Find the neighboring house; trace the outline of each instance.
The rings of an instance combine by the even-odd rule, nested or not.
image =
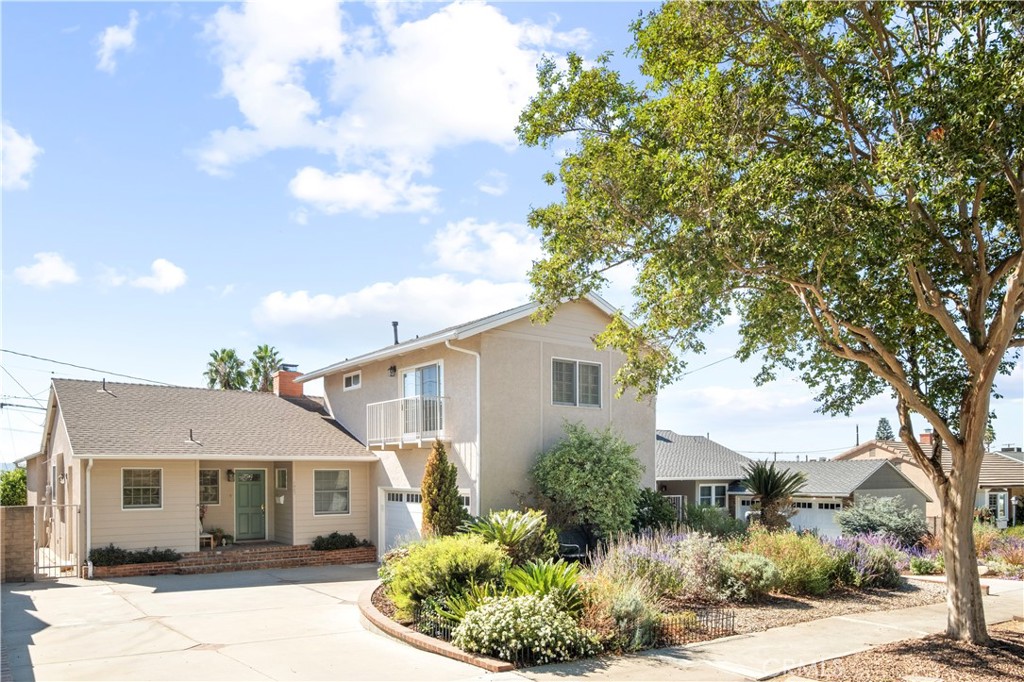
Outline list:
[[[1002,451],[986,453],[983,459],[975,508],[989,507],[998,526],[1005,527],[1015,516],[1018,521],[1024,508],[1024,457],[1019,448],[1007,448]],[[901,441],[887,441],[871,440],[836,456],[834,460],[888,460],[916,485],[927,493],[932,500],[927,506],[926,513],[931,528],[936,532],[940,525],[941,512],[936,491],[926,472],[917,464],[906,445]],[[919,443],[928,450],[932,443],[932,432],[920,434]],[[948,450],[942,449],[942,466],[948,472],[951,468],[951,457]],[[1010,507],[1014,498],[1020,503],[1015,513]]]
[[[336,420],[380,459],[369,481],[371,538],[383,552],[405,538],[418,537],[421,519],[420,488],[426,460],[435,437],[445,442],[449,458],[457,465],[459,488],[468,509],[474,514],[518,505],[517,493],[527,493],[531,487],[529,472],[538,455],[562,438],[564,422],[580,422],[593,429],[612,425],[620,436],[636,447],[636,456],[645,468],[643,485],[654,486],[655,399],[637,400],[633,389],[618,398],[612,377],[626,359],[618,351],[594,349],[593,337],[606,328],[614,309],[600,297],[593,295],[560,306],[546,325],[533,324],[531,316],[538,306],[531,304],[399,343],[396,326],[395,344],[303,375],[299,383],[323,377],[327,406]]]
[[[658,430],[655,453],[658,490],[664,495],[670,496],[678,507],[693,504],[716,506],[727,510],[738,519],[746,519],[749,512],[756,509],[753,497],[739,482],[745,476],[744,467],[751,464],[751,460],[705,437],[680,435],[668,430]],[[802,462],[776,461],[777,468],[804,473],[807,480],[801,491],[793,497],[794,514],[790,519],[790,526],[799,529],[815,529],[825,536],[839,536],[840,530],[834,519],[835,512],[864,497],[900,497],[905,505],[922,509],[930,498],[888,461],[819,461]]]
[[[183,552],[200,549],[200,508],[205,506],[205,529],[219,527],[239,540],[269,540],[291,545],[308,543],[317,535],[338,531],[371,538],[369,486],[378,459],[331,419],[320,401],[302,397],[302,387],[292,382],[298,372],[282,371],[275,375],[275,394],[60,379],[52,380],[41,452],[25,458],[30,505],[43,505],[47,520],[38,544],[47,546],[57,535],[70,552],[69,563],[84,562],[90,549],[112,543],[125,549],[170,548]]]

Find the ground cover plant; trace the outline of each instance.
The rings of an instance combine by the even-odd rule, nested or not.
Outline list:
[[[88,560],[95,566],[113,566],[131,564],[140,564],[162,562],[176,562],[181,558],[181,554],[171,549],[160,549],[156,548],[140,550],[128,550],[111,544],[105,547],[95,548],[89,551]]]
[[[367,540],[359,540],[353,533],[343,534],[335,531],[326,536],[318,536],[311,542],[311,549],[318,551],[325,551],[347,549],[359,547],[369,547],[373,545]]]

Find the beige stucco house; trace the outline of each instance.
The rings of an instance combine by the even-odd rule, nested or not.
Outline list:
[[[198,550],[210,528],[221,528],[238,542],[266,540],[297,546],[329,532],[352,533],[384,550],[420,532],[420,485],[427,456],[435,438],[446,444],[449,458],[457,464],[464,504],[474,514],[517,505],[517,493],[530,489],[529,471],[538,454],[561,438],[566,420],[598,429],[610,424],[632,445],[645,469],[644,485],[654,486],[654,399],[637,401],[632,390],[617,398],[613,377],[625,358],[618,352],[596,350],[592,338],[606,327],[614,310],[597,295],[562,305],[545,326],[531,323],[532,304],[393,345],[301,376],[289,367],[276,374],[274,394],[56,379],[52,382],[42,451],[25,459],[31,505],[41,505],[47,515],[41,546],[60,534],[62,546],[71,547],[69,563],[83,563],[91,549],[112,543],[125,549],[170,548],[184,552]],[[304,397],[303,383],[323,377],[325,399]]]
[[[529,491],[529,471],[539,454],[563,437],[563,422],[581,422],[593,429],[613,425],[618,434],[636,447],[636,456],[645,468],[644,485],[654,487],[655,399],[638,400],[632,389],[617,398],[613,377],[625,358],[620,352],[594,348],[593,337],[606,328],[614,309],[600,297],[593,295],[560,306],[546,325],[534,324],[530,319],[537,305],[531,304],[405,341],[309,373],[296,380],[304,382],[323,377],[326,403],[335,420],[380,458],[370,481],[371,527],[376,529],[375,543],[384,550],[404,538],[418,536],[421,517],[419,491],[425,465],[434,437],[446,443],[449,458],[458,465],[458,482],[465,503],[472,515],[518,505],[517,494]]]
[[[979,484],[975,504],[976,508],[989,508],[997,525],[1004,527],[1015,519],[1019,522],[1024,508],[1024,463],[1019,448],[1009,448],[1004,451],[986,453],[983,459]],[[836,460],[888,460],[917,486],[928,494],[930,499],[926,509],[929,524],[934,532],[939,533],[941,514],[938,499],[934,486],[926,473],[915,461],[909,449],[902,441],[871,440],[836,456]],[[942,449],[942,466],[947,471],[951,470],[952,461],[948,450]],[[927,448],[931,445],[932,433],[927,431],[919,436],[919,442]],[[1013,500],[1018,501],[1017,510],[1013,509]]]

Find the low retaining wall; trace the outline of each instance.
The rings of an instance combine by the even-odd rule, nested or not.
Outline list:
[[[372,546],[338,550],[318,551],[312,550],[309,545],[283,546],[243,548],[236,547],[225,550],[211,550],[187,553],[177,562],[158,562],[142,564],[129,564],[114,566],[94,566],[92,578],[96,579],[176,574],[199,574],[312,566],[344,565],[368,563],[376,563],[376,548]],[[83,567],[82,576],[88,576],[88,567]]]

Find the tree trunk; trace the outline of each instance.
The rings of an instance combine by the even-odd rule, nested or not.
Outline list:
[[[991,644],[986,628],[973,531],[973,512],[978,486],[979,472],[969,471],[978,467],[966,466],[951,472],[947,485],[937,491],[941,498],[943,541],[943,552],[947,589],[947,637],[980,645]]]

